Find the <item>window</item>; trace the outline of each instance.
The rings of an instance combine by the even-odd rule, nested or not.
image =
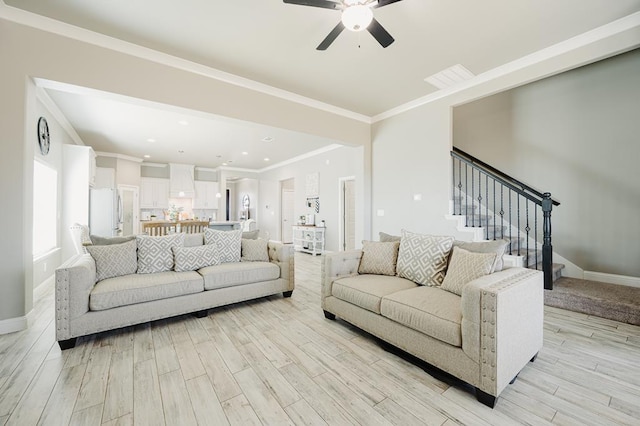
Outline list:
[[[33,220],[33,256],[41,255],[57,247],[57,171],[45,164],[36,160],[34,163]]]

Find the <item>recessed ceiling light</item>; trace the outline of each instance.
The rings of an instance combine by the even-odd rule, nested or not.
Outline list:
[[[182,120],[178,121],[178,123],[184,126],[188,125],[189,123],[189,122],[185,120]]]
[[[244,151],[243,150],[242,155],[248,155],[248,152]]]
[[[227,163],[231,163],[234,161],[232,160],[227,160]]]
[[[149,139],[148,137],[147,142],[154,143],[156,142],[156,139],[150,138]]]
[[[264,158],[265,163],[266,162],[270,161],[270,159],[268,158]]]
[[[273,137],[267,136],[262,139],[263,142],[271,142],[275,139]]]
[[[227,166],[229,164],[225,162],[222,163],[223,166]]]
[[[144,158],[149,159],[150,157],[150,155],[146,154],[145,153]]]

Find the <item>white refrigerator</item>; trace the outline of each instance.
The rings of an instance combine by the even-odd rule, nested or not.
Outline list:
[[[108,188],[101,189],[91,189],[90,194],[89,225],[91,235],[107,237],[117,236],[121,232],[122,220],[122,207],[120,198],[117,190]]]

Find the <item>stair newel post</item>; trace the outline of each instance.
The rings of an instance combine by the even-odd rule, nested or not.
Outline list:
[[[544,289],[553,290],[553,264],[552,255],[551,232],[551,214],[553,202],[552,203],[551,194],[547,192],[543,194],[542,204],[543,218],[543,239],[542,256],[544,280]]]

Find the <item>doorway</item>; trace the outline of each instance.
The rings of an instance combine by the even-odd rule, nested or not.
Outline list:
[[[350,250],[355,248],[355,193],[355,178],[352,177],[339,178],[340,209],[339,207],[339,238],[340,250]]]
[[[295,183],[294,179],[288,179],[281,182],[281,239],[283,243],[293,243],[293,232],[292,227],[295,223],[295,214],[294,210],[295,191],[294,187]]]
[[[122,185],[118,185],[118,220],[119,230],[118,234],[124,236],[140,234],[139,225],[139,188],[136,186]]]

